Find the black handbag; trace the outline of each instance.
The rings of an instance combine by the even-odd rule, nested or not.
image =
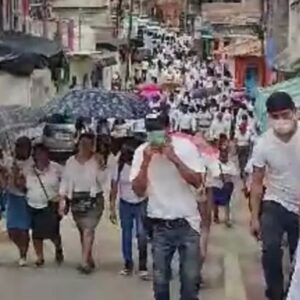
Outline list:
[[[97,205],[97,197],[91,197],[89,192],[74,192],[72,198],[71,204],[71,208],[73,213],[85,213],[91,209],[95,208]]]

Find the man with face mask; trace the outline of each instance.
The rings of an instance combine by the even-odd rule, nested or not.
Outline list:
[[[196,198],[192,187],[197,190],[201,188],[202,176],[205,172],[203,161],[196,147],[189,139],[178,136],[172,136],[168,135],[169,122],[168,117],[164,115],[149,116],[145,123],[148,133],[148,142],[143,144],[135,151],[130,176],[133,189],[138,197],[148,196],[148,206],[147,215],[149,224],[151,224],[152,238],[154,296],[155,300],[170,300],[170,290],[171,264],[174,253],[178,250],[180,263],[181,299],[197,300],[200,281],[200,218]]]
[[[275,92],[268,99],[266,105],[271,127],[259,140],[254,149],[253,162],[254,167],[251,188],[251,232],[257,239],[262,240],[262,261],[267,288],[266,293],[267,298],[271,300],[280,300],[284,299],[284,284],[282,264],[282,240],[284,233],[287,233],[290,252],[290,258],[293,259],[297,245],[299,233],[299,210],[300,188],[299,182],[300,174],[300,132],[296,115],[296,108],[294,103],[290,96],[283,92]],[[265,194],[263,192],[263,184],[265,177],[267,177]]]

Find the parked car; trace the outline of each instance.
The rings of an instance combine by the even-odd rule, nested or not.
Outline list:
[[[45,145],[49,148],[51,156],[54,160],[63,160],[67,158],[73,154],[75,150],[75,123],[62,123],[58,124],[54,123],[46,123],[43,132],[42,140]]]

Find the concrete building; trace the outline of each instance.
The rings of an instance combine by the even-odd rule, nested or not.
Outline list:
[[[223,38],[235,38],[252,36],[257,35],[256,28],[257,25],[260,25],[261,13],[261,4],[260,0],[254,0],[226,1],[226,3],[222,3],[219,1],[207,0],[203,0],[201,10],[204,23],[207,23],[211,25],[214,35]]]
[[[288,22],[288,27],[286,31],[285,37],[283,40],[283,31],[282,34],[282,41],[285,41],[279,46],[286,46],[275,58],[274,63],[274,67],[279,71],[286,75],[290,76],[292,75],[299,74],[300,70],[300,55],[299,51],[300,43],[300,37],[299,33],[300,29],[300,0],[289,0],[288,17],[285,21]]]
[[[90,26],[93,28],[101,27],[106,24],[109,25],[111,20],[109,13],[109,0],[56,0],[52,0],[52,9],[54,16],[64,19],[72,19]]]
[[[265,23],[266,23],[266,49],[267,59],[269,67],[273,68],[276,63],[275,58],[287,48],[288,44],[289,34],[289,0],[266,0],[266,11],[267,11]]]

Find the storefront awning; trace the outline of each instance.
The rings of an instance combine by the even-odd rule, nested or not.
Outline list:
[[[122,46],[128,45],[127,44],[127,39],[112,39],[108,40],[98,41],[96,44],[96,49],[98,50],[105,49],[111,51],[116,51]]]
[[[107,58],[102,58],[98,60],[97,61],[97,65],[103,68],[106,67],[114,65],[118,64],[117,63],[117,61],[115,57],[105,57]]]
[[[104,49],[111,51],[117,51],[120,47],[127,46],[128,44],[128,40],[126,39],[112,39],[110,40],[105,40],[96,42],[96,50],[100,51]],[[131,43],[131,47],[142,47],[144,46],[144,42],[142,40],[138,39],[131,39],[130,42]]]

